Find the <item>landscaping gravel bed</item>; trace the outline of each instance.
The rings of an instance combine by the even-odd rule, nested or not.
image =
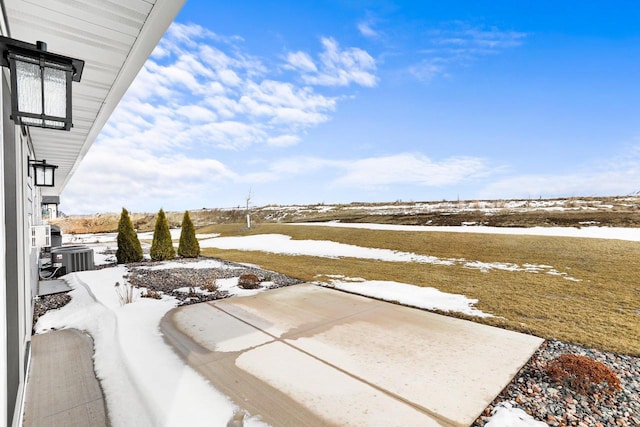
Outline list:
[[[243,274],[255,274],[268,289],[278,288],[303,283],[299,280],[279,273],[273,272],[256,267],[248,266],[224,260],[214,260],[220,264],[220,268],[189,268],[185,266],[191,263],[209,259],[201,257],[197,259],[174,260],[173,262],[185,264],[184,268],[156,269],[149,268],[163,264],[162,262],[145,261],[138,263],[126,264],[129,271],[127,278],[128,282],[137,287],[144,288],[153,292],[159,292],[173,296],[180,301],[178,305],[185,305],[225,298],[229,296],[227,291],[214,290],[210,292],[202,293],[197,291],[201,286],[214,285],[211,289],[215,288],[215,280],[229,278],[238,277]],[[35,300],[33,326],[37,322],[38,318],[49,310],[61,308],[71,300],[67,292],[39,297]],[[180,288],[193,288],[194,292],[174,292]],[[97,265],[97,269],[116,266],[116,264]]]
[[[543,421],[551,426],[577,426],[581,427],[592,426],[598,427],[615,426],[640,426],[640,358],[597,350],[553,340],[547,340],[518,374],[476,421],[474,427],[484,426],[493,409],[501,402],[507,401],[531,415],[537,420]],[[566,353],[586,356],[604,364],[615,372],[619,379],[622,390],[613,394],[595,393],[586,396],[579,394],[568,388],[553,382],[547,375],[544,368],[549,360]]]
[[[300,280],[278,273],[258,268],[222,260],[214,260],[222,265],[218,268],[188,268],[152,269],[148,268],[161,264],[157,262],[147,262],[128,264],[129,273],[127,277],[128,282],[137,287],[145,288],[153,292],[159,292],[176,297],[180,301],[178,305],[187,305],[224,298],[228,297],[228,292],[215,289],[215,280],[238,277],[243,274],[255,274],[268,289],[278,288],[303,283]],[[198,259],[177,261],[186,264],[198,261]],[[192,288],[191,292],[176,292],[181,288]],[[206,288],[210,291],[203,294],[199,291]]]
[[[35,298],[34,302],[33,317],[32,327],[34,327],[40,316],[44,315],[47,311],[60,308],[64,306],[71,301],[71,297],[68,295],[68,291],[63,293],[60,293],[42,296]]]

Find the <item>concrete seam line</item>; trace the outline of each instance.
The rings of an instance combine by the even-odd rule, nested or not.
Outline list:
[[[262,332],[271,337],[275,340],[316,360],[350,377],[367,385],[384,394],[434,418],[445,426],[458,427],[461,425],[450,419],[405,398],[399,395],[370,382],[365,379],[351,373],[340,367],[318,357],[288,342],[233,314],[219,307],[215,304],[210,304],[222,312],[253,328]]]

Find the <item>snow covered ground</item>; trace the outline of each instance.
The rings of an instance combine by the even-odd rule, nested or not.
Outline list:
[[[102,385],[109,410],[109,416],[113,426],[205,426],[216,425],[225,426],[238,409],[227,397],[216,390],[196,372],[185,364],[165,343],[159,329],[160,320],[168,311],[177,306],[176,298],[164,296],[161,300],[140,298],[137,289],[135,302],[122,306],[116,291],[115,283],[125,284],[126,267],[119,266],[99,270],[74,273],[64,277],[71,287],[71,302],[60,310],[50,311],[40,318],[35,329],[38,334],[51,329],[72,328],[88,331],[94,340],[95,352],[94,359],[95,369]],[[250,426],[266,425],[255,417],[245,418],[245,425]]]
[[[62,239],[63,244],[84,244],[107,243],[116,243],[117,239],[117,233],[100,233],[98,234],[63,234]],[[137,233],[139,240],[153,240],[153,232],[141,232]],[[180,228],[169,229],[172,239],[176,240],[180,238],[181,230]],[[204,239],[218,236],[218,234],[196,234],[197,239]]]
[[[502,402],[495,408],[489,421],[485,425],[485,427],[544,427],[548,425],[541,421],[537,421],[521,409],[516,407],[514,403],[508,402]]]

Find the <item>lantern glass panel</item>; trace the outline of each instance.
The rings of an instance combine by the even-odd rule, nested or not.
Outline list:
[[[43,166],[35,166],[35,184],[39,186],[53,186],[54,172],[54,168],[51,168]]]
[[[45,103],[44,106],[44,114],[49,116],[62,117],[66,117],[67,102],[66,98],[67,94],[67,79],[66,72],[62,69],[46,67],[46,64],[43,72],[44,82]],[[45,125],[53,127],[64,127],[66,123],[58,121],[45,120]]]
[[[42,114],[42,101],[41,70],[38,64],[36,64],[23,57],[16,57],[16,73],[17,85],[18,107],[19,111],[37,114]],[[40,123],[40,120],[33,118],[23,117],[22,122],[27,125]]]

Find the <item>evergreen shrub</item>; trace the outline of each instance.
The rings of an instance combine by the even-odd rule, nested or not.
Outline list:
[[[143,251],[135,230],[134,229],[129,213],[124,207],[122,211],[118,226],[118,231],[117,242],[118,248],[116,253],[117,263],[141,262],[143,258]]]
[[[191,258],[197,258],[200,254],[200,249],[198,241],[196,237],[195,229],[193,223],[190,218],[189,212],[185,211],[182,222],[181,228],[181,232],[178,250],[178,255],[182,257]]]
[[[169,229],[168,221],[164,212],[161,208],[156,219],[152,244],[150,251],[151,259],[155,261],[161,261],[175,258],[176,255]]]

